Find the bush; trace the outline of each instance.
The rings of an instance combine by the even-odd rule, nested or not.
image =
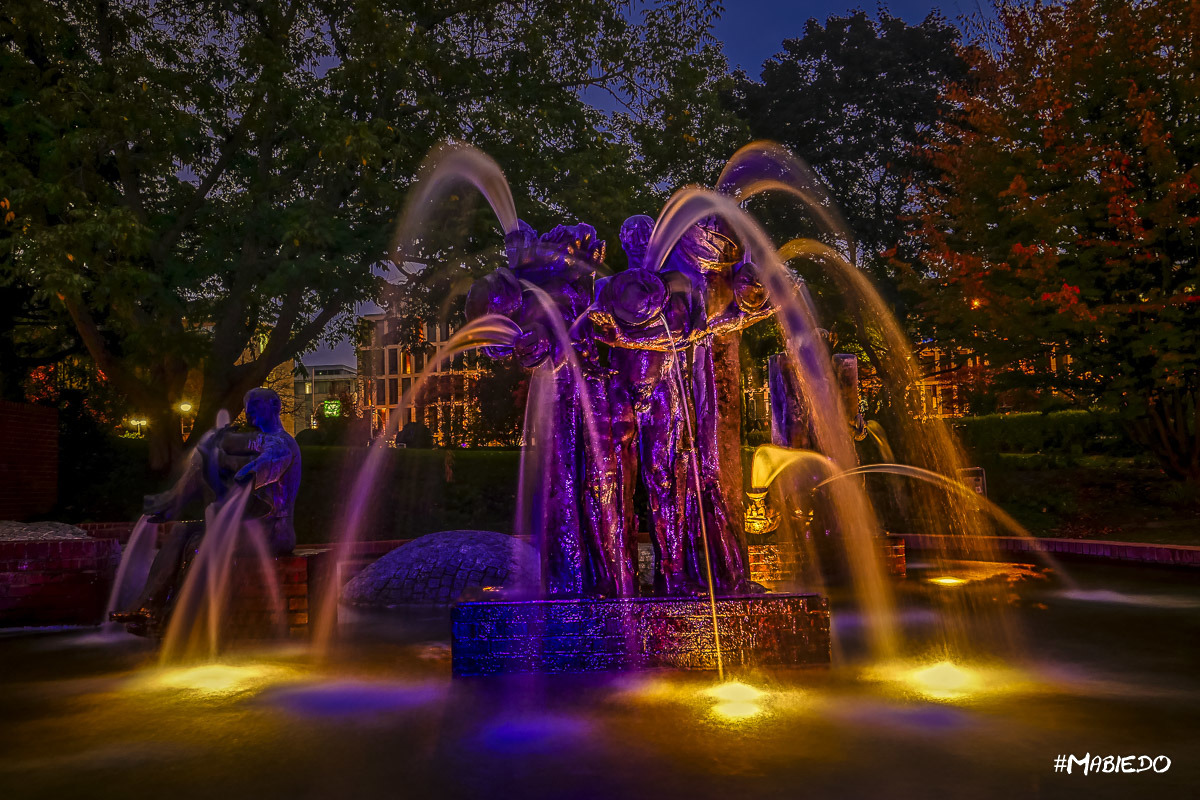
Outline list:
[[[977,458],[996,453],[1049,454],[1072,456],[1092,455],[1131,455],[1140,452],[1124,431],[1115,414],[1073,410],[1048,413],[1014,413],[962,418],[951,422],[965,446]]]
[[[410,538],[438,530],[470,528],[511,532],[516,499],[520,453],[514,450],[418,450],[401,448],[387,451],[374,491],[368,499],[365,539]],[[165,491],[174,479],[153,474],[147,467],[146,442],[108,436],[63,448],[60,470],[59,503],[51,517],[66,522],[135,520],[140,515],[144,495]],[[303,543],[321,543],[334,541],[350,500],[354,480],[367,455],[368,448],[312,445],[301,445],[303,476],[294,514],[298,540]]]
[[[387,451],[366,510],[365,540],[411,538],[435,531],[462,528],[511,532],[519,471],[519,451],[487,450],[426,450],[398,448]],[[303,447],[304,470],[296,512],[297,540],[307,543],[336,541],[339,523],[345,516],[354,490],[353,483],[369,452],[367,448],[329,447]]]

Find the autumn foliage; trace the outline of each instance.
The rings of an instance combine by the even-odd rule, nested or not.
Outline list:
[[[1075,406],[1118,409],[1139,441],[1156,455],[1170,476],[1200,481],[1200,434],[1195,413],[1200,402],[1200,23],[1200,5],[1192,0],[1072,0],[1055,6],[1037,2],[1001,5],[996,26],[969,49],[970,77],[950,90],[953,110],[937,127],[928,154],[940,177],[919,197],[918,262],[899,265],[921,298],[920,313],[944,343],[962,345],[984,354],[999,370],[1037,369],[1039,382]]]

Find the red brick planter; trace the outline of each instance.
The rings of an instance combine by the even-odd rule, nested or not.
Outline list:
[[[1200,546],[1172,545],[1078,539],[999,536],[984,538],[981,543],[987,547],[972,546],[972,539],[928,534],[899,534],[911,550],[935,551],[962,558],[986,559],[989,553],[1000,559],[1029,559],[1029,554],[1041,552],[1063,557],[1194,568],[1200,567]]]
[[[0,626],[94,625],[101,622],[121,551],[117,539],[63,539],[59,540],[0,541]]]

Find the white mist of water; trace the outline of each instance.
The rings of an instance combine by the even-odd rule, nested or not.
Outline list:
[[[104,617],[104,627],[106,631],[115,631],[123,628],[123,624],[106,622],[113,612],[128,609],[144,587],[157,547],[158,526],[146,516],[141,516],[135,525],[124,547],[108,600]]]
[[[161,664],[169,664],[192,660],[215,659],[220,650],[221,626],[230,591],[234,557],[244,526],[245,511],[253,490],[252,485],[237,486],[218,508],[215,503],[206,509],[205,533],[176,598],[160,655]],[[261,567],[274,571],[273,562]]]

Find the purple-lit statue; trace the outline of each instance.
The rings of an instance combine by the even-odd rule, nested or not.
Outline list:
[[[293,437],[281,426],[281,399],[273,389],[255,388],[244,396],[245,427],[226,425],[204,435],[187,470],[171,491],[146,497],[145,513],[152,522],[176,521],[193,504],[211,502],[218,508],[228,499],[235,485],[250,486],[253,493],[251,510],[242,521],[249,535],[261,538],[272,556],[291,554],[297,540],[292,517],[301,476],[301,453]],[[129,608],[112,613],[111,620],[125,624],[130,632],[153,636],[164,630],[186,576],[206,533],[203,522],[180,522],[172,527],[154,560],[141,593]]]
[[[741,503],[740,414],[737,359],[739,331],[771,314],[756,269],[713,219],[691,228],[658,271],[643,263],[654,221],[641,215],[627,219],[619,234],[630,265],[625,272],[595,280],[595,269],[603,262],[604,246],[589,225],[559,226],[541,237],[524,223],[505,240],[510,265],[478,281],[467,295],[467,317],[499,312],[518,323],[523,331],[512,350],[523,365],[549,371],[556,396],[552,420],[540,421],[535,432],[545,488],[533,515],[535,534],[542,542],[544,580],[550,596],[629,596],[635,592],[636,553],[633,493],[640,478],[648,496],[656,561],[655,588],[662,594],[691,594],[706,588],[710,564],[715,589],[725,595],[748,590]],[[508,351],[493,348],[488,354],[499,357]]]

